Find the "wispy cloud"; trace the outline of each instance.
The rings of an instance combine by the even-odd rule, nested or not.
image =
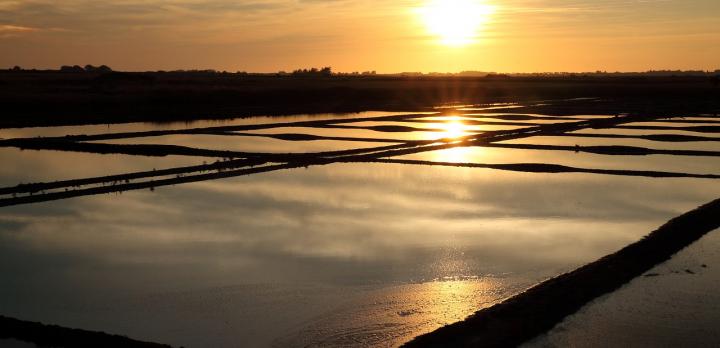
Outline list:
[[[12,25],[0,25],[0,32],[30,32],[40,30],[36,28],[22,26]]]
[[[40,29],[32,27],[15,25],[4,24],[0,24],[0,39],[5,38],[17,37],[23,34],[40,31]]]

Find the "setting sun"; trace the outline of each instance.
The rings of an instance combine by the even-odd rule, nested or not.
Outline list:
[[[418,10],[419,14],[430,34],[438,38],[442,44],[450,46],[463,46],[474,42],[481,28],[488,20],[489,16],[493,11],[493,7],[479,0],[431,0]]]

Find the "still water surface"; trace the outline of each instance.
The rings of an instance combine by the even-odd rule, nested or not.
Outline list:
[[[671,218],[719,196],[720,186],[710,179],[657,179],[581,174],[537,174],[466,168],[363,163],[317,166],[120,194],[93,196],[0,209],[0,315],[125,335],[130,337],[188,347],[343,346],[396,346],[416,336],[461,319],[550,277],[571,270],[634,242]],[[196,164],[203,159],[179,156],[160,158],[1,149],[2,162],[14,164],[0,167],[2,187],[30,181],[48,181]],[[718,174],[720,163],[716,158],[671,156],[603,156],[568,152],[473,147],[413,155],[406,158],[440,161],[491,163],[551,163],[600,168],[661,170]],[[240,151],[262,137],[218,137],[212,145],[226,148],[231,139]],[[277,141],[289,152],[308,150],[297,142]],[[188,139],[192,146],[206,147],[211,140]],[[283,151],[274,144],[271,151]]]

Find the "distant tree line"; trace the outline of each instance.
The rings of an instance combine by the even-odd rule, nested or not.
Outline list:
[[[316,68],[312,67],[314,68],[306,69],[300,69],[294,70],[291,74],[291,75],[298,76],[332,76],[333,72],[331,67]]]
[[[200,74],[229,74],[227,73],[229,72],[225,71],[220,72],[214,69],[193,69],[187,70],[182,69],[178,70],[174,70],[168,71],[163,70],[157,71],[155,72],[162,73],[181,73]],[[238,74],[240,73],[239,71]]]
[[[67,65],[61,66],[60,72],[75,73],[82,73],[86,72],[93,73],[109,73],[113,71],[111,68],[106,65],[102,65],[98,67],[89,64],[82,67],[78,65],[71,66]]]
[[[361,72],[357,71],[346,73],[336,73],[337,75],[346,76],[368,76],[377,75],[377,72],[373,70],[374,71],[365,71]]]
[[[406,72],[390,74],[382,74],[382,76],[421,77],[476,77],[492,79],[502,79],[520,77],[550,77],[568,77],[572,78],[583,77],[664,77],[705,76],[710,77],[713,84],[718,85],[720,77],[720,69],[712,71],[694,70],[653,70],[642,72],[610,72],[606,71],[580,72],[509,73],[502,73],[478,71],[465,71],[454,73],[430,72]],[[313,68],[295,69],[291,72],[281,71],[274,73],[255,73],[243,71],[230,72],[211,69],[196,69],[164,71],[148,71],[144,73],[194,74],[209,75],[264,76],[272,75],[277,76],[320,77],[340,76],[344,77],[361,76],[374,76],[379,74],[375,71],[333,72],[331,67]],[[114,72],[111,68],[106,65],[97,66],[89,65],[82,66],[76,65],[63,65],[58,71],[65,73],[98,73],[102,74]],[[36,72],[48,72],[57,70],[22,69],[19,65],[12,68],[0,71],[15,72],[31,71]]]

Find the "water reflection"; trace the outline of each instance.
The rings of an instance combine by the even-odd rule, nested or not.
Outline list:
[[[138,144],[177,145],[203,149],[267,153],[293,153],[316,152],[345,150],[357,148],[367,148],[387,145],[386,143],[327,140],[299,141],[289,141],[271,138],[255,137],[245,137],[213,135],[172,135],[138,138],[107,140],[100,141],[101,143],[118,144]]]
[[[466,163],[471,163],[481,157],[483,157],[484,148],[462,147],[455,147],[449,149],[438,151],[429,152],[429,153],[421,155],[413,155],[400,158],[417,159],[427,159],[432,161],[441,162]]]
[[[637,135],[665,134],[686,135],[692,135],[696,136],[698,135],[713,136],[713,134],[708,134],[685,130],[667,130],[645,129],[622,129],[610,128],[608,129],[586,129],[579,131],[574,131],[577,133],[604,134]]]
[[[0,148],[0,158],[13,164],[4,166],[0,172],[0,186],[6,187],[16,185],[20,183],[43,182],[123,173],[173,167],[196,165],[201,164],[205,160],[194,157],[182,156],[148,157],[112,154],[104,155],[71,152],[20,150],[12,148]]]
[[[399,285],[368,292],[358,300],[349,302],[344,310],[326,317],[317,319],[300,332],[289,335],[274,342],[275,347],[331,346],[336,347],[359,346],[366,347],[395,347],[410,340],[418,334],[429,332],[429,328],[441,326],[464,319],[468,314],[468,306],[473,306],[478,309],[485,308],[518,291],[528,283],[518,280],[519,286],[504,279],[487,277],[482,279],[447,279],[418,284]],[[369,326],[368,321],[374,323]]]
[[[94,196],[58,202],[8,208],[0,210],[0,272],[6,285],[0,289],[0,312],[17,317],[130,335],[138,338],[188,346],[264,346],[277,342],[293,345],[318,344],[343,345],[349,336],[359,346],[372,346],[378,337],[394,343],[458,319],[545,278],[599,257],[634,241],[664,221],[720,193],[699,180],[653,180],[575,175],[559,176],[501,172],[479,169],[420,167],[393,165],[340,164],[160,189],[128,193],[121,196]]]
[[[441,138],[448,138],[453,139],[468,134],[466,131],[467,127],[463,123],[462,121],[456,120],[451,120],[441,124],[443,131],[439,134]]]
[[[579,168],[644,171],[666,171],[680,173],[705,174],[716,174],[720,165],[720,159],[715,157],[658,155],[642,156],[612,155],[613,156],[571,151],[554,151],[477,147],[467,147],[463,148],[454,148],[396,157],[400,159],[462,163],[501,164],[528,163],[547,163]]]
[[[248,125],[288,122],[314,121],[326,119],[349,119],[409,114],[406,112],[391,112],[369,111],[355,113],[298,115],[284,116],[257,116],[245,118],[241,118],[214,120],[200,120],[185,122],[147,123],[130,123],[120,124],[44,127],[12,128],[0,129],[0,138],[7,138],[64,136],[70,134],[91,134],[112,133],[180,129],[225,126]],[[431,112],[413,112],[417,114],[434,114]]]
[[[358,346],[397,345],[417,335],[458,320],[540,281],[608,254],[636,240],[670,218],[718,196],[720,189],[707,180],[634,178],[579,174],[537,174],[470,168],[359,163],[338,163],[300,168],[108,196],[98,195],[0,209],[0,314],[26,319],[127,335],[140,339],[189,347],[282,346]],[[460,147],[409,155],[401,158],[441,162],[512,163],[553,163],[582,167],[717,173],[717,159],[682,156],[611,156],[561,151],[474,147]],[[174,156],[160,158],[7,150],[1,153],[16,165],[0,167],[0,179],[9,185],[23,181],[52,180],[198,163],[198,158]],[[418,123],[437,131],[393,132],[391,128],[357,128],[283,127],[251,131],[258,134],[293,133],[389,139],[450,139],[474,132],[517,126],[476,125],[458,116]],[[282,152],[300,152],[364,144],[335,141],[288,141],[271,138],[209,135],[172,135],[134,139],[128,144],[149,141],[211,148]],[[355,127],[399,126],[391,122],[355,123]],[[532,137],[540,143],[566,140]]]
[[[580,146],[605,146],[612,145],[642,147],[652,149],[698,150],[715,151],[720,151],[720,137],[716,142],[708,141],[678,142],[653,141],[644,139],[622,138],[599,138],[568,136],[538,136],[533,137],[500,142],[510,144],[529,144],[548,145],[571,146],[579,145]]]

